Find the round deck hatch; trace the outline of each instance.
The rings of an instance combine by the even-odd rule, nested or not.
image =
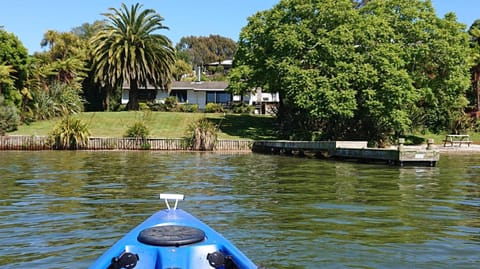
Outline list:
[[[205,233],[201,230],[193,227],[177,225],[168,225],[164,226],[159,226],[147,228],[140,232],[137,238],[139,241],[145,244],[157,246],[179,246],[191,244],[203,241],[205,237]]]

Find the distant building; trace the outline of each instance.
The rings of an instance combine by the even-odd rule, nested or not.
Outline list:
[[[210,76],[211,75],[215,72],[210,71],[213,70],[217,70],[220,65],[223,69],[223,73],[226,74],[231,70],[233,62],[233,60],[224,60],[220,62],[215,62],[209,63],[203,66],[205,71],[206,69]]]
[[[169,96],[176,96],[178,103],[184,103],[197,104],[200,110],[204,110],[207,103],[214,103],[221,104],[228,109],[235,103],[243,102],[255,107],[255,114],[275,114],[280,100],[278,93],[263,93],[261,88],[253,89],[251,93],[244,96],[234,95],[225,90],[229,84],[225,81],[201,81],[202,76],[211,76],[221,65],[224,74],[228,74],[232,67],[233,60],[225,60],[220,62],[214,62],[206,64],[202,68],[198,68],[195,73],[198,80],[193,82],[187,81],[174,81],[170,86],[170,91],[163,89],[157,89],[149,84],[146,89],[141,90],[139,94],[139,100],[142,102],[150,101],[155,103],[162,102]],[[128,104],[128,96],[129,84],[124,84],[122,91],[122,104]]]
[[[280,101],[278,93],[263,93],[260,88],[245,96],[233,95],[225,90],[229,84],[224,81],[203,81],[197,82],[175,81],[171,84],[170,93],[165,89],[157,89],[149,84],[146,88],[141,88],[139,96],[139,100],[143,102],[149,101],[154,103],[163,102],[168,96],[175,96],[179,103],[184,103],[197,104],[200,110],[204,110],[207,103],[218,103],[228,108],[232,106],[233,103],[244,102],[255,107],[255,113],[260,114],[274,114]],[[122,104],[127,104],[129,97],[129,84],[124,84],[122,91]]]

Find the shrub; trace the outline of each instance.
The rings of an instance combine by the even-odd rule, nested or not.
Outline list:
[[[129,137],[134,138],[145,139],[147,138],[149,134],[149,130],[145,124],[145,123],[141,121],[138,121],[133,124],[133,125],[129,127],[124,135],[124,137]]]
[[[480,119],[475,119],[477,120],[474,120],[473,126],[474,132],[480,132]]]
[[[88,124],[84,123],[81,119],[70,117],[72,116],[66,116],[54,129],[50,135],[50,139],[53,144],[53,149],[68,149],[72,150],[85,148],[88,143],[90,132],[88,128]]]
[[[150,108],[148,104],[144,103],[139,103],[139,110],[141,111],[145,111],[150,110]]]
[[[211,151],[214,149],[217,139],[217,127],[210,121],[206,118],[202,118],[189,125],[189,126],[186,132],[186,138],[188,145],[191,149],[196,150],[207,151],[207,150]]]
[[[208,103],[205,108],[205,112],[208,113],[220,113],[224,112],[224,109],[222,105],[217,103]]]
[[[57,82],[49,85],[47,90],[39,90],[32,93],[33,100],[32,109],[36,119],[41,120],[65,116],[71,114],[75,114],[83,111],[83,104],[84,100],[80,97],[80,90],[70,85]]]
[[[185,112],[194,113],[199,111],[199,109],[198,104],[193,104],[185,103],[187,104],[183,104],[179,105],[177,110],[180,112]]]
[[[174,96],[168,96],[164,101],[166,111],[176,111],[178,103],[177,98]]]
[[[126,104],[120,104],[116,107],[115,107],[114,111],[127,111],[127,107]]]
[[[232,109],[233,113],[245,114],[249,114],[253,113],[254,109],[254,107],[249,105],[245,103],[237,103],[235,104],[234,104]]]
[[[0,135],[5,135],[6,132],[9,132],[17,130],[20,120],[16,107],[13,105],[8,105],[4,103],[4,99],[3,96],[0,96]]]
[[[451,114],[453,114],[452,118],[450,122],[450,132],[453,134],[460,134],[465,133],[474,126],[474,121],[467,114],[462,111],[458,112],[454,112]]]
[[[167,111],[166,107],[164,103],[150,103],[149,106],[150,111],[160,111],[164,112]]]
[[[134,144],[142,150],[147,150],[151,148],[151,146],[148,142],[147,139],[150,131],[149,130],[143,121],[138,121],[133,124],[133,125],[129,127],[124,135],[124,137],[129,138],[135,138]]]
[[[48,119],[53,118],[56,116],[55,102],[53,98],[49,95],[47,91],[38,91],[33,94],[34,98],[33,109],[36,121],[37,120],[44,120]]]

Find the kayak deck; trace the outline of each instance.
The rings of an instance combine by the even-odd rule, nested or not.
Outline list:
[[[150,217],[127,234],[102,255],[90,268],[112,268],[159,269],[174,268],[178,269],[199,268],[234,268],[243,269],[258,268],[255,264],[247,258],[244,254],[225,238],[207,225],[183,210],[172,208],[159,211]]]

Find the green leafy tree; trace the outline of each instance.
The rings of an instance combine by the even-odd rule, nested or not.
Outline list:
[[[253,70],[251,70],[250,66],[246,65],[241,65],[231,70],[228,75],[227,78],[229,84],[227,90],[233,94],[243,96],[247,94],[252,92],[255,86],[252,82],[251,75],[252,77]]]
[[[91,24],[89,23],[85,23],[80,26],[74,28],[70,31],[87,44],[87,59],[86,66],[88,71],[87,75],[82,84],[83,94],[86,100],[85,109],[87,111],[110,111],[112,107],[114,107],[116,103],[119,103],[121,93],[111,94],[115,92],[110,85],[105,84],[95,81],[95,71],[92,67],[93,63],[93,57],[92,53],[93,49],[89,44],[88,41],[96,35],[101,30],[105,27],[106,21],[96,21]]]
[[[469,84],[469,67],[467,59],[469,55],[468,38],[465,32],[465,26],[457,22],[453,13],[448,14],[442,19],[437,17],[430,1],[389,1],[373,1],[369,3],[361,10],[361,14],[366,16],[372,12],[380,13],[377,17],[385,21],[392,31],[391,42],[400,46],[396,54],[403,64],[396,68],[407,73],[413,92],[406,89],[405,93],[411,97],[414,105],[409,105],[401,110],[411,119],[416,119],[410,123],[404,120],[409,127],[418,127],[422,125],[426,128],[435,131],[448,129],[449,123],[457,117],[462,114],[467,102],[465,97]],[[394,129],[398,132],[406,129]]]
[[[311,1],[282,1],[271,10],[261,12],[249,18],[249,24],[241,31],[238,50],[235,60],[231,78],[235,75],[235,86],[239,91],[254,87],[262,87],[264,91],[278,91],[281,97],[280,118],[283,123],[284,136],[299,139],[307,139],[308,134],[304,135],[305,131],[326,124],[330,119],[348,118],[352,117],[356,108],[355,99],[355,92],[352,88],[349,81],[352,77],[354,40],[350,26],[355,24],[358,19],[352,5],[351,1],[323,1],[316,4]]]
[[[26,83],[28,71],[29,57],[26,49],[18,38],[13,34],[8,32],[2,28],[0,28],[0,94],[3,95],[5,103],[15,105],[18,109],[21,108],[22,95],[21,92]]]
[[[175,52],[170,40],[166,36],[156,33],[157,30],[169,29],[162,24],[163,18],[152,9],[141,10],[142,5],[137,4],[128,9],[126,5],[122,4],[121,9],[110,8],[111,13],[104,14],[109,23],[91,39],[91,45],[93,49],[94,60],[95,80],[106,84],[114,88],[125,83],[130,84],[128,110],[139,110],[138,96],[139,86],[149,83],[158,87],[166,88],[171,79],[172,70],[175,62]]]
[[[48,30],[44,35],[41,44],[42,48],[47,48],[47,51],[35,54],[40,64],[44,65],[45,76],[47,77],[49,84],[58,81],[69,84],[75,84],[76,87],[80,89],[84,78],[87,76],[87,70],[86,66],[87,60],[87,42],[71,32],[60,32],[52,30]]]
[[[476,20],[469,28],[468,32],[471,38],[471,42],[470,42],[472,50],[471,52],[472,70],[471,68],[472,78],[472,82],[473,94],[472,103],[476,105],[475,107],[476,111],[480,111],[480,20]]]
[[[103,28],[105,26],[106,22],[102,20],[98,20],[91,23],[83,23],[81,26],[75,27],[71,30],[71,33],[78,37],[82,40],[88,40],[90,39],[97,34],[99,30]]]
[[[175,80],[179,81],[181,80],[183,76],[187,75],[192,74],[192,67],[188,63],[181,59],[177,58],[175,64],[175,66],[173,72],[172,72],[175,79]]]
[[[179,53],[181,58],[192,65],[195,69],[198,66],[202,66],[208,63],[216,62],[220,62],[227,59],[233,59],[237,47],[236,43],[232,39],[220,36],[221,35],[211,35],[207,37],[201,36],[198,37],[194,36],[182,37],[180,41],[176,46],[176,48]]]
[[[84,79],[87,75],[86,71],[87,55],[87,42],[81,39],[77,36],[69,32],[61,32],[50,30],[44,34],[41,44],[46,50],[42,52],[38,52],[33,55],[29,69],[29,79],[27,85],[26,90],[22,91],[23,99],[23,109],[24,113],[30,115],[26,118],[33,120],[45,119],[77,113],[83,110],[82,85]]]
[[[58,60],[62,60],[81,55],[83,53],[86,46],[86,43],[82,41],[79,36],[76,35],[71,32],[60,32],[53,30],[48,30],[45,34],[40,44],[43,48],[47,48],[46,55],[53,61]]]
[[[248,24],[242,31],[230,81],[234,82],[233,88],[237,91],[248,88],[261,87],[267,91],[278,91],[281,97],[280,118],[283,123],[285,136],[298,139],[310,139],[313,131],[324,139],[365,139],[376,142],[381,146],[388,143],[390,139],[420,125],[436,130],[446,129],[457,111],[461,111],[466,106],[465,91],[468,87],[468,67],[465,60],[468,54],[468,39],[461,24],[450,14],[443,19],[437,18],[430,1],[410,0],[361,1],[341,0],[315,1],[311,0],[283,0],[272,9],[258,13],[248,19]]]

